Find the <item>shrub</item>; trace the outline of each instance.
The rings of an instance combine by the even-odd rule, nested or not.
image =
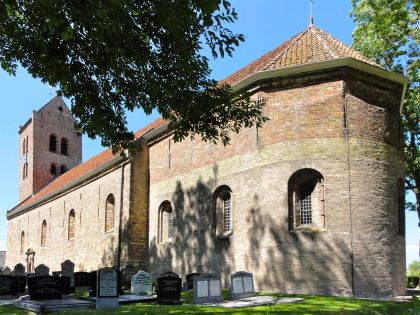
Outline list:
[[[419,283],[419,276],[408,276],[407,279],[407,287],[409,288],[413,288],[417,287],[417,286]]]

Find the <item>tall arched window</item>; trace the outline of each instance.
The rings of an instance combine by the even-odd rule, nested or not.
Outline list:
[[[74,239],[75,233],[75,212],[72,208],[72,210],[70,210],[68,221],[68,240],[70,240]]]
[[[60,170],[60,174],[64,174],[67,170],[67,166],[65,165],[61,165]]]
[[[47,224],[46,220],[43,220],[41,228],[41,246],[42,246],[46,245],[47,237]]]
[[[57,152],[57,137],[53,134],[50,135],[49,144],[49,150],[52,152]]]
[[[26,151],[26,139],[24,139],[23,142],[23,147],[22,154],[25,155]]]
[[[29,144],[28,140],[28,136],[26,136],[26,154],[28,154],[28,148]]]
[[[233,224],[232,200],[232,190],[227,185],[223,185],[218,187],[215,191],[213,195],[213,230],[215,235],[220,236],[229,236],[232,232],[233,228]]]
[[[50,174],[55,176],[56,174],[57,176],[57,168],[55,164],[53,162],[50,166]]]
[[[67,139],[63,138],[61,140],[61,154],[64,155],[68,155],[68,143]]]
[[[24,231],[21,232],[20,247],[20,253],[24,253],[25,241],[25,235]]]
[[[324,180],[322,175],[318,171],[311,169],[303,169],[294,173],[290,178],[288,182],[289,223],[289,229],[292,230],[301,227],[301,228],[308,227],[310,228],[314,226],[324,228],[325,226],[325,199]]]
[[[170,202],[169,201],[165,201],[160,205],[159,209],[158,218],[158,242],[163,242],[168,240],[172,238],[173,236],[173,228],[174,224],[173,215],[173,210]]]
[[[106,201],[105,214],[105,232],[112,230],[114,226],[114,217],[115,203],[115,199],[113,194],[111,194],[107,197]]]
[[[26,165],[28,164],[24,164],[22,170],[22,178],[23,180],[27,177],[25,177],[26,171]]]

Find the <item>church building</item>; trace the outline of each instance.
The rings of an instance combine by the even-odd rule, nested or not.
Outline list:
[[[229,146],[206,143],[197,138],[174,143],[165,121],[160,118],[136,132],[138,150],[125,156],[113,155],[110,148],[82,163],[82,143],[69,110],[61,98],[55,97],[40,109],[19,129],[19,204],[7,212],[8,230],[6,266],[23,263],[29,273],[40,263],[49,266],[51,271],[60,270],[60,264],[68,259],[75,263],[75,271],[91,271],[106,266],[116,266],[128,277],[140,269],[155,273],[171,270],[183,276],[193,272],[219,274],[225,287],[229,284],[229,275],[238,271],[253,272],[256,290],[287,293],[327,294],[360,297],[385,298],[403,294],[405,290],[404,181],[403,135],[400,116],[407,80],[401,75],[388,71],[312,24],[308,28],[220,82],[230,84],[234,91],[251,91],[253,100],[265,103],[263,115],[270,119],[260,128],[244,129],[233,135]]]

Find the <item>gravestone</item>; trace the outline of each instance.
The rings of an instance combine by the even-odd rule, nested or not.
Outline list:
[[[74,275],[74,286],[77,288],[87,288],[84,290],[87,290],[92,287],[92,278],[91,273],[85,272],[75,272]]]
[[[65,278],[61,277],[53,276],[31,276],[27,278],[28,282],[28,287],[29,295],[31,300],[44,300],[61,299],[63,290],[65,286]]]
[[[147,295],[147,294],[152,292],[152,276],[150,273],[140,270],[131,278],[131,293],[134,295]]]
[[[19,291],[19,285],[18,280],[17,278],[10,275],[0,275],[0,296],[8,295],[17,296]]]
[[[181,303],[180,299],[181,295],[181,291],[182,279],[176,274],[172,272],[166,272],[161,276],[157,278],[157,300],[158,304],[167,305],[180,305]]]
[[[70,281],[70,286],[71,290],[74,289],[75,285],[74,284],[74,268],[75,264],[71,261],[69,260],[65,260],[61,265],[61,276],[69,277]]]
[[[98,270],[97,275],[97,285],[96,289],[97,295],[97,300],[96,309],[107,309],[118,308],[119,304],[118,299],[119,283],[119,279],[117,269],[108,267]]]
[[[205,274],[207,275],[198,276],[194,277],[193,292],[193,303],[196,304],[217,302],[221,302],[223,299],[221,289],[221,282],[220,277],[212,274]]]
[[[25,293],[27,281],[27,277],[25,276],[16,276],[14,277],[18,279],[19,291],[19,293]]]
[[[92,271],[91,273],[90,271],[91,281],[91,289],[89,291],[89,296],[92,297],[96,297],[97,295],[97,271]]]
[[[12,275],[12,273],[11,269],[7,266],[3,269],[2,274],[5,275]]]
[[[191,273],[186,275],[186,289],[189,290],[193,290],[194,281],[194,277],[199,276],[200,276],[200,273]]]
[[[252,273],[248,273],[243,271],[237,272],[231,275],[230,300],[234,300],[241,299],[255,296],[256,295],[254,290],[253,277]]]
[[[25,267],[20,263],[16,264],[13,271],[13,275],[16,276],[24,276],[26,275],[25,271]]]
[[[53,276],[60,276],[61,275],[61,271],[53,271],[51,272]]]
[[[35,275],[38,276],[49,276],[49,269],[46,265],[42,264],[38,265],[34,270],[35,270]]]

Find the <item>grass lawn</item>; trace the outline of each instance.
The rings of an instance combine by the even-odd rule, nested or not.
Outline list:
[[[290,304],[285,304],[270,306],[261,306],[249,308],[233,309],[228,309],[199,306],[188,304],[191,300],[191,294],[185,291],[182,297],[189,300],[181,306],[162,306],[151,304],[132,304],[121,306],[118,310],[112,311],[80,310],[65,312],[68,314],[122,314],[126,315],[135,314],[200,314],[204,313],[211,314],[343,314],[390,314],[394,315],[403,314],[420,314],[420,301],[399,303],[395,302],[387,302],[346,298],[325,296],[307,295],[279,295],[279,297],[301,297],[305,299],[304,301]],[[0,306],[0,314],[35,314],[22,311],[12,306],[4,307]]]

